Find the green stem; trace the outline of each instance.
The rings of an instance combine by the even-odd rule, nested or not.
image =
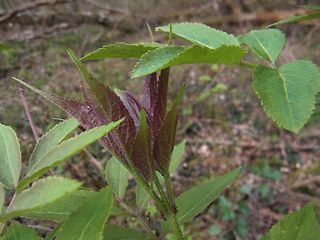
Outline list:
[[[157,176],[156,177],[156,173],[154,178],[155,180],[155,184],[157,188],[158,189],[164,204],[168,212],[168,215],[166,216],[168,219],[172,230],[175,236],[175,239],[178,240],[184,240],[183,234],[181,230],[181,228],[176,217],[175,211],[170,204],[166,195],[164,192],[162,187]]]
[[[170,174],[171,173],[167,172],[164,177],[167,191],[168,197],[168,199],[172,207],[174,208],[176,207],[174,195],[173,191],[172,184],[170,176]],[[175,209],[174,210],[175,212]]]
[[[242,61],[237,65],[244,67],[246,67],[252,69],[256,68],[257,65],[255,64],[250,63]]]

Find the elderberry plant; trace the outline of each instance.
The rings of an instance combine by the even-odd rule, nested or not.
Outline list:
[[[170,175],[174,171],[182,157],[185,141],[174,147],[178,115],[177,110],[185,87],[183,87],[167,112],[167,97],[169,77],[169,68],[176,65],[192,63],[210,63],[235,65],[250,68],[253,72],[253,88],[259,97],[266,113],[281,127],[296,132],[308,121],[313,112],[316,94],[320,91],[320,73],[316,65],[309,61],[301,60],[278,67],[276,61],[281,52],[285,42],[285,35],[277,29],[255,30],[237,37],[199,23],[178,23],[157,28],[161,31],[169,34],[169,44],[149,43],[130,44],[120,43],[105,46],[85,56],[79,60],[72,51],[68,49],[69,56],[83,76],[81,83],[85,104],[39,90],[25,82],[15,78],[19,82],[60,107],[73,117],[62,122],[40,138],[30,158],[26,174],[20,180],[21,164],[21,156],[17,136],[11,128],[0,124],[0,207],[4,204],[5,188],[15,192],[8,206],[3,207],[0,215],[1,229],[8,228],[0,239],[41,239],[35,231],[21,224],[12,223],[7,227],[14,217],[34,218],[54,221],[60,223],[45,239],[164,239],[171,230],[176,239],[185,239],[182,225],[204,210],[235,178],[241,172],[238,168],[222,176],[202,182],[178,196],[174,196]],[[80,188],[81,184],[75,181],[56,176],[37,179],[52,168],[97,139],[114,157],[109,160],[106,169],[106,177],[111,184],[97,192],[88,189]],[[96,80],[82,62],[107,58],[139,58],[131,77],[145,76],[143,103],[128,91],[112,90],[107,86]],[[287,216],[271,229],[270,233],[261,239],[316,239],[320,234],[320,230],[311,204],[307,204],[301,210]],[[161,228],[154,229],[135,211],[123,202],[124,195],[130,173],[137,179],[136,196],[136,204],[139,210],[145,208],[147,202],[152,198],[160,214]],[[145,232],[110,224],[106,222],[109,215],[117,215],[119,209],[113,205],[112,192],[125,210],[136,217]],[[241,44],[247,45],[257,56],[266,61],[266,65],[246,62],[242,59],[248,51]],[[172,35],[186,40],[192,45],[186,46],[172,45]],[[81,135],[65,140],[79,125],[85,130]]]

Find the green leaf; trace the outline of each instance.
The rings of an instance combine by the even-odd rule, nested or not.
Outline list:
[[[165,46],[163,45],[155,42],[149,43],[129,44],[121,42],[117,43],[104,46],[90,53],[85,55],[84,57],[80,59],[83,63],[83,61],[96,60],[107,58],[138,58],[148,51],[160,47]]]
[[[76,210],[72,213],[69,218],[65,221],[60,229],[57,234],[56,240],[97,240],[102,239],[103,228],[108,217],[113,204],[113,197],[112,190],[111,186],[107,186],[99,191],[99,192],[84,203]]]
[[[1,52],[6,49],[7,49],[7,46],[6,46],[0,42],[0,52]]]
[[[5,221],[13,217],[18,216],[44,206],[60,199],[67,194],[75,190],[81,186],[81,183],[61,177],[49,177],[42,179],[32,185],[32,187],[19,193],[12,204],[9,210],[6,214],[0,215],[0,221]]]
[[[278,69],[274,69],[263,65],[258,65],[255,69],[253,75],[253,80],[252,85],[255,91],[261,100],[261,103],[269,116],[276,121],[279,126],[292,131],[297,132],[307,121],[310,117],[314,107],[314,102],[315,96],[320,90],[320,73],[318,68],[310,61],[299,60],[299,61],[289,63],[282,66]]]
[[[118,120],[120,121],[103,126],[91,129],[80,134],[70,139],[69,139],[54,147],[48,152],[45,155],[42,160],[33,165],[33,168],[30,168],[28,172],[24,178],[20,181],[16,190],[20,191],[24,188],[35,179],[43,174],[51,168],[61,163],[66,159],[72,155],[78,152],[82,149],[87,146],[91,143],[97,140],[116,127],[123,120]]]
[[[269,27],[270,27],[282,24],[294,22],[306,21],[307,20],[316,19],[320,18],[320,12],[314,12],[316,13],[312,13],[300,16],[296,16],[281,20],[268,26]]]
[[[0,184],[0,213],[1,215],[3,204],[4,206],[5,196],[5,190],[2,184]]]
[[[224,175],[201,183],[188,190],[177,197],[176,202],[177,207],[178,211],[177,215],[177,219],[180,225],[202,212],[211,202],[215,200],[226,187],[231,184],[239,173],[241,168],[238,168]],[[164,231],[168,229],[168,223],[164,223],[163,227]]]
[[[320,118],[320,93],[317,93],[315,97],[315,108],[309,120],[309,121],[316,120]]]
[[[302,5],[298,7],[304,8],[316,10],[320,10],[320,6],[308,5]]]
[[[96,192],[87,190],[77,190],[66,195],[60,199],[43,207],[34,210],[21,215],[22,217],[33,218],[45,220],[50,220],[54,221],[59,222],[65,221],[73,211],[90,198],[96,194]]]
[[[79,124],[76,119],[72,118],[67,120],[66,120],[58,124],[54,127],[47,133],[41,137],[35,147],[30,159],[27,171],[27,175],[39,162],[44,161],[45,156],[50,150],[63,141],[79,126]]]
[[[21,157],[20,146],[19,141],[16,134],[12,128],[8,126],[2,125],[0,122],[0,177],[0,181],[6,188],[11,189],[15,189],[18,183],[20,177],[21,167]]]
[[[172,33],[176,36],[180,37],[190,42],[199,44],[209,48],[216,48],[222,45],[233,45],[238,46],[239,44],[234,36],[225,32],[215,29],[203,24],[197,23],[190,23],[187,22],[183,23],[178,23],[172,24]],[[166,25],[168,26],[164,26],[156,28],[157,32],[159,30],[165,32],[170,33],[170,25]]]
[[[169,172],[172,173],[175,171],[182,159],[185,149],[186,140],[185,140],[180,143],[174,147],[171,157],[170,163]],[[141,209],[143,209],[151,198],[147,192],[139,182],[137,182],[136,191],[136,202],[137,206]],[[161,175],[157,176],[159,177],[160,184],[164,184],[164,179]]]
[[[122,199],[125,193],[127,185],[128,185],[129,172],[125,166],[117,159],[113,156],[108,162],[106,166],[106,170],[105,172],[108,183],[108,184],[112,185],[113,191],[114,194],[121,199]]]
[[[28,228],[27,226],[20,224],[15,223],[11,223],[4,235],[0,238],[0,240],[40,240],[40,238],[35,230],[31,229],[33,228]]]
[[[320,227],[314,213],[313,207],[312,203],[307,203],[303,208],[288,215],[283,218],[275,225],[271,229],[268,234],[261,238],[260,240],[310,240],[319,239],[320,233]]]
[[[231,46],[223,45],[217,48],[213,49],[207,48],[209,47],[204,47],[198,44],[194,44],[194,45],[186,47],[180,46],[168,46],[160,48],[150,51],[143,55],[135,66],[131,77],[138,77],[146,75],[160,70],[169,67],[177,65],[195,63],[203,63],[226,64],[238,64],[246,53],[246,51],[244,48],[237,46]]]
[[[45,240],[53,240],[55,237],[57,233],[62,225],[63,224],[59,224],[56,228],[51,231],[44,239]]]
[[[151,236],[149,236],[142,232],[140,232],[130,228],[123,227],[116,225],[107,225],[104,227],[103,238],[105,240],[143,240],[152,239]]]
[[[246,34],[240,35],[237,38],[239,42],[247,45],[252,48],[256,55],[263,59],[264,59],[273,63],[277,58],[280,54],[284,46],[285,42],[285,35],[280,31],[276,29],[266,29],[264,30],[253,30]]]

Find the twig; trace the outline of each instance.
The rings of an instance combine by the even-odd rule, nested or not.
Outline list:
[[[21,88],[19,88],[19,90],[20,96],[24,106],[29,122],[34,136],[37,142],[38,142],[39,137],[37,132],[33,121],[32,118],[29,107],[28,108],[28,104],[24,94],[24,90]]]
[[[36,8],[41,6],[48,5],[52,5],[60,3],[64,3],[74,1],[72,0],[40,0],[33,2],[29,2],[21,6],[14,9],[10,12],[1,17],[0,18],[0,24],[12,18],[18,14],[25,11]]]
[[[83,150],[86,154],[88,156],[89,160],[99,171],[99,172],[103,171],[103,167],[99,161],[85,148]]]

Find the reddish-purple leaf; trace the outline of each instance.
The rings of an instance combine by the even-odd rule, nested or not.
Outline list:
[[[153,113],[152,110],[155,109],[156,99],[158,88],[157,77],[157,73],[153,73],[149,75],[146,78],[144,86],[144,95],[143,99],[144,103],[143,105],[146,112],[147,120],[149,126],[152,131],[152,117]]]
[[[125,153],[130,155],[132,149],[132,145],[136,136],[136,130],[134,122],[130,115],[130,114],[119,97],[107,86],[96,80],[92,75],[80,61],[70,49],[68,49],[69,56],[83,75],[85,81],[83,82],[84,88],[84,92],[93,102],[91,106],[95,108],[94,110],[100,117],[104,118],[108,121],[112,122],[125,118],[125,119],[115,130],[116,134],[120,141],[119,141]]]
[[[119,89],[115,90],[116,94],[119,96],[123,103],[126,108],[130,114],[130,115],[134,122],[137,130],[138,129],[139,129],[140,116],[140,112],[142,108],[141,104],[137,98],[130,92],[128,91],[117,90]]]
[[[174,145],[176,131],[177,121],[177,108],[180,101],[182,97],[184,91],[184,87],[182,87],[177,98],[175,100],[170,110],[167,114],[163,123],[155,140],[153,148],[153,155],[155,162],[155,166],[158,171],[165,175],[168,173],[171,156]]]
[[[147,124],[146,117],[146,115],[144,109],[141,109],[140,116],[140,121],[139,130],[137,136],[133,145],[132,159],[133,163],[135,166],[145,179],[145,180],[150,181],[154,172],[153,159],[152,160],[151,147],[151,134]]]

